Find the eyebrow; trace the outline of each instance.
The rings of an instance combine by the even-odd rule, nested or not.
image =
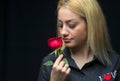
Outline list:
[[[68,23],[72,21],[78,22],[80,20],[71,19],[64,22]],[[59,18],[58,21],[62,22]]]

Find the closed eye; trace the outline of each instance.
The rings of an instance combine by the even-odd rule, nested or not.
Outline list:
[[[69,27],[70,28],[72,29],[76,27],[76,24],[70,24]]]

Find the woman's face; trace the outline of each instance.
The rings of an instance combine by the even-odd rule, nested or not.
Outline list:
[[[86,23],[84,19],[79,16],[68,9],[63,7],[61,7],[58,12],[58,27],[60,34],[60,35],[62,38],[66,47],[72,48],[77,47],[81,47],[85,45],[86,45],[87,37],[87,32]]]

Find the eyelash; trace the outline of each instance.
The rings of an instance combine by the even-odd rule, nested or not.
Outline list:
[[[68,27],[72,29],[76,27],[76,25],[68,25]],[[62,28],[64,26],[61,24],[56,25],[60,28]]]
[[[76,25],[69,25],[69,28],[73,28],[72,29],[76,27]]]

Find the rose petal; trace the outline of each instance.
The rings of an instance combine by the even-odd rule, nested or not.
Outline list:
[[[48,41],[48,46],[53,49],[56,49],[60,47],[61,45],[62,47],[62,41],[61,37],[51,37],[53,38],[49,38]]]

